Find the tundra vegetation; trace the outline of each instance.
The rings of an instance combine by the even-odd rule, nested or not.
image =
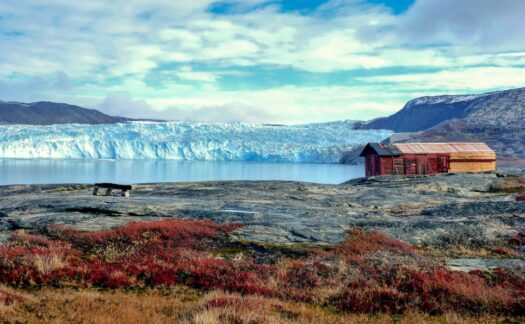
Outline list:
[[[14,233],[8,244],[0,247],[0,309],[2,318],[8,322],[38,321],[112,322],[116,321],[137,322],[239,323],[338,322],[385,322],[398,321],[414,323],[424,320],[430,322],[483,322],[520,321],[525,320],[525,272],[523,268],[489,271],[454,272],[446,268],[429,253],[379,233],[350,228],[346,240],[340,244],[287,246],[265,245],[229,240],[229,233],[242,226],[234,223],[219,224],[202,220],[183,220],[175,218],[152,222],[135,222],[109,230],[86,232],[63,226],[51,226],[44,230],[30,232],[21,230]],[[494,248],[505,254],[522,252],[525,245],[525,234],[521,233]]]

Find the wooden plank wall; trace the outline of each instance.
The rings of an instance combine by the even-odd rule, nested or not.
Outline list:
[[[460,152],[458,153],[451,153],[450,158],[450,166],[449,173],[466,172],[477,172],[492,171],[496,169],[496,153],[488,153],[468,152],[466,153]]]
[[[439,154],[437,155],[438,171],[436,172],[441,173],[448,173],[450,168],[450,155],[448,154]]]
[[[407,154],[403,156],[404,162],[404,170],[406,175],[416,175],[416,155],[412,154]]]
[[[368,176],[373,176],[382,175],[381,170],[381,166],[380,159],[377,155],[373,154],[367,154],[365,157],[365,175]]]
[[[404,175],[405,173],[404,166],[403,162],[404,160],[402,156],[398,156],[400,157],[381,157],[381,167],[380,169],[381,175]]]
[[[473,162],[455,162],[451,161],[450,166],[449,173],[470,172],[477,172],[494,171],[496,168],[496,161],[491,161],[483,162],[479,161]]]
[[[403,175],[405,174],[404,165],[404,160],[403,156],[398,156],[400,157],[394,157],[394,165],[393,174],[398,175]]]
[[[460,160],[464,159],[475,160],[481,160],[485,159],[490,160],[495,160],[496,158],[496,154],[487,152],[486,153],[482,152],[453,152],[455,153],[450,153],[450,159],[453,160]]]
[[[393,173],[393,158],[391,157],[382,157],[380,158],[381,164],[380,162],[381,167],[380,169],[381,175],[392,175]]]

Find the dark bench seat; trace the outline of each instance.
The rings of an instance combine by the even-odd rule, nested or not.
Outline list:
[[[105,195],[107,196],[111,196],[113,190],[121,190],[121,196],[124,197],[129,197],[129,192],[133,189],[133,185],[123,185],[111,183],[96,183],[93,191],[93,195],[98,195],[100,189],[106,189]]]

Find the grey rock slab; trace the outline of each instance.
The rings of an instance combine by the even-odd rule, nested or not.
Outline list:
[[[344,240],[348,227],[361,227],[368,230],[376,230],[413,244],[479,244],[500,239],[524,230],[525,226],[525,203],[515,202],[515,195],[503,195],[490,192],[491,183],[501,174],[488,173],[484,174],[459,174],[411,178],[401,177],[388,177],[353,180],[340,185],[322,185],[296,182],[248,181],[142,184],[135,187],[129,198],[114,196],[92,196],[92,186],[82,185],[0,186],[0,231],[7,233],[18,228],[34,229],[43,228],[56,223],[66,224],[84,230],[95,230],[114,227],[132,221],[148,221],[170,217],[197,219],[208,219],[218,222],[239,222],[246,225],[232,235],[237,239],[276,243],[334,243]]]
[[[525,266],[525,261],[518,259],[449,259],[445,261],[446,266],[455,271],[459,271],[468,272],[474,270],[478,270],[487,271],[492,270],[496,268],[510,268],[521,267]]]

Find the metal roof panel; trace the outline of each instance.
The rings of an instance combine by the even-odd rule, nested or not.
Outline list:
[[[472,143],[463,142],[459,143],[396,143],[395,145],[402,153],[407,154],[417,154],[440,153],[458,153],[462,152],[483,153],[495,153],[489,146],[484,143]]]
[[[368,143],[363,150],[360,155],[360,156],[364,156],[365,151],[369,148],[373,149],[379,157],[380,156],[399,156],[403,154],[396,146],[391,144],[375,143]]]

